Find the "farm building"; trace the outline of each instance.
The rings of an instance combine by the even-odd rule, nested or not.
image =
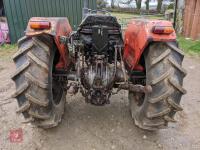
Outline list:
[[[21,37],[24,35],[24,32],[29,19],[34,16],[35,17],[42,17],[40,16],[49,17],[68,17],[69,21],[71,25],[75,30],[77,26],[78,26],[82,18],[82,10],[84,3],[83,5],[83,0],[3,0],[5,12],[7,19],[10,32],[10,34],[11,42],[14,43]],[[94,9],[96,9],[96,0],[88,0],[89,8]]]
[[[200,39],[200,25],[199,27],[200,21],[200,1],[198,0],[185,0],[184,18],[183,21],[184,19],[183,30],[183,34],[185,37],[189,37],[195,40],[198,39]]]
[[[176,25],[176,29],[178,33],[181,33],[186,37],[192,38],[194,40],[200,39],[200,25],[199,27],[200,21],[200,1],[198,0],[177,0],[177,10]]]

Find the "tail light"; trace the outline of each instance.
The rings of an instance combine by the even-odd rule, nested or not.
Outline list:
[[[174,28],[170,26],[155,26],[154,25],[153,30],[152,32],[156,34],[170,34],[174,32]]]
[[[51,27],[51,23],[48,21],[31,21],[30,24],[30,28],[33,29],[49,29]]]

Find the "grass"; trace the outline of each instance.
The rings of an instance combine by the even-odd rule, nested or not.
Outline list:
[[[7,45],[9,44],[5,44],[1,46],[0,47],[0,60],[4,60],[7,59],[5,60],[9,59],[10,60],[12,56],[17,50],[17,45],[15,44]]]
[[[163,15],[162,14],[154,15],[143,15],[131,13],[117,12],[113,12],[111,13],[114,17],[115,15],[118,19],[129,18],[141,18],[156,19],[163,19]]]
[[[164,19],[163,15],[142,15],[131,13],[117,12],[112,12],[111,15],[116,16],[119,21],[123,21],[124,20],[129,21],[134,18],[140,18],[155,19],[160,19],[158,20],[162,19],[160,20]]]
[[[140,15],[129,13],[123,13],[115,12],[110,13],[114,16],[115,16],[119,19],[128,18],[132,18],[137,17]]]
[[[130,21],[132,19],[144,18],[147,19],[157,19],[161,20],[165,18],[161,15],[141,15],[133,13],[117,12],[112,12],[111,15],[116,16],[116,17],[121,25],[123,27],[121,28],[126,28],[127,25]]]
[[[178,36],[178,39],[177,39],[179,43],[181,49],[182,49],[187,53],[191,55],[199,55],[200,57],[200,40],[194,41],[190,39],[187,39],[181,36]]]

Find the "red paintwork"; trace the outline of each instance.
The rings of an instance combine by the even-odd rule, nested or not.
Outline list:
[[[52,35],[53,36],[58,49],[60,54],[60,58],[59,61],[56,66],[57,69],[67,69],[68,66],[70,62],[68,49],[66,45],[61,43],[60,44],[59,37],[62,36],[69,36],[72,31],[72,29],[69,23],[67,18],[57,17],[45,17],[47,18],[39,17],[34,17],[30,19],[28,25],[26,32],[26,36],[35,36],[39,35],[44,34]],[[30,22],[33,21],[47,21],[51,22],[51,28],[49,29],[38,30],[34,30],[30,28]]]
[[[140,71],[144,72],[142,71],[145,71],[144,67],[142,65],[138,64],[134,67],[134,70]]]
[[[156,20],[143,20],[137,19],[139,20],[132,20],[130,24],[128,26],[125,32],[125,38],[124,40],[125,44],[124,53],[123,57],[125,62],[130,69],[138,69],[138,67],[136,67],[140,59],[141,55],[145,49],[151,41],[175,41],[176,39],[176,35],[174,31],[173,33],[166,35],[168,34],[156,34],[152,33],[152,28],[155,26],[172,26],[172,23],[168,21]]]

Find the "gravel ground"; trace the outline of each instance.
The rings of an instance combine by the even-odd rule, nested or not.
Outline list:
[[[187,56],[184,61],[184,67],[189,72],[184,82],[184,86],[188,92],[182,99],[181,104],[185,110],[176,114],[176,120],[179,121],[175,124],[170,124],[168,129],[152,132],[143,131],[135,126],[131,118],[128,107],[127,93],[123,91],[117,95],[113,96],[111,99],[111,104],[103,107],[96,107],[84,103],[83,97],[79,95],[67,98],[66,111],[62,123],[57,127],[53,129],[47,130],[38,129],[30,124],[23,124],[23,117],[15,113],[17,106],[16,100],[9,97],[15,90],[14,84],[10,79],[10,75],[15,69],[14,64],[9,61],[0,61],[0,150],[80,150],[132,150],[130,149],[139,150],[158,150],[162,149],[171,150],[199,150],[200,148],[200,69],[200,58],[193,58]],[[16,143],[10,141],[10,133],[16,129],[22,129],[23,135],[23,141]]]

